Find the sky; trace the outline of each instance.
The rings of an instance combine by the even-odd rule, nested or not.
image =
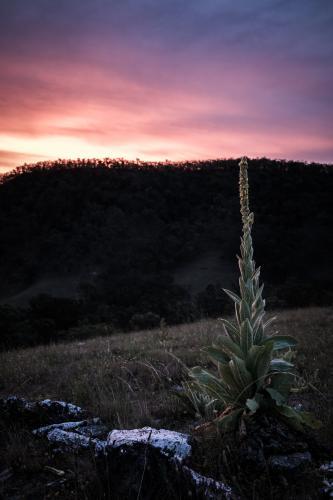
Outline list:
[[[146,160],[183,160],[238,157],[242,155],[333,163],[333,1],[326,0],[0,0],[0,174],[25,163],[58,158],[119,157]]]

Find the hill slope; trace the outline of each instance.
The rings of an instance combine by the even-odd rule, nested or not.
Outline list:
[[[100,416],[113,427],[128,428],[148,425],[180,429],[185,428],[192,416],[184,413],[184,408],[175,397],[171,389],[188,377],[183,366],[192,367],[199,364],[214,368],[200,348],[211,344],[216,337],[224,332],[220,320],[206,320],[191,324],[130,333],[99,337],[78,342],[72,342],[0,353],[0,396],[15,394],[31,399],[42,398],[60,399],[73,402]],[[333,339],[331,332],[333,313],[331,308],[309,308],[299,310],[279,311],[274,326],[281,334],[292,334],[298,340],[297,353],[298,372],[302,379],[298,384],[305,389],[294,397],[302,402],[324,422],[322,433],[333,436],[331,387],[333,382]]]
[[[185,321],[204,315],[213,316],[228,307],[228,301],[219,291],[221,286],[236,287],[237,267],[235,256],[239,246],[240,222],[238,202],[238,172],[236,160],[222,160],[176,164],[145,164],[111,160],[84,160],[24,167],[2,178],[0,185],[0,291],[3,302],[26,306],[33,295],[44,293],[62,297],[80,298],[77,316],[90,322],[105,321],[122,328],[158,323],[163,316],[168,323]],[[333,166],[258,159],[249,161],[251,207],[255,214],[254,236],[256,260],[263,265],[263,279],[270,285],[266,291],[273,306],[323,305],[332,303],[333,271],[331,257],[333,245],[332,218]],[[34,320],[47,319],[54,322],[52,314],[46,315],[44,304],[35,308]]]

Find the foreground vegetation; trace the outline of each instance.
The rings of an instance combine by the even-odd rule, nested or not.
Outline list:
[[[126,334],[116,334],[79,342],[65,343],[0,353],[0,394],[4,396],[14,394],[30,398],[57,398],[73,402],[86,408],[91,414],[101,416],[111,427],[130,428],[148,425],[186,430],[199,423],[172,392],[187,376],[186,369],[196,364],[213,370],[214,366],[201,349],[213,343],[223,332],[223,324],[218,320],[208,320],[191,324]],[[311,308],[279,312],[275,327],[281,335],[292,334],[298,342],[297,347],[296,365],[298,376],[291,399],[295,404],[300,403],[322,421],[324,427],[318,432],[325,443],[333,442],[333,404],[331,388],[333,383],[333,339],[331,327],[333,319],[333,310],[324,308]]]
[[[188,373],[188,368],[198,365],[212,372],[215,368],[201,348],[213,343],[224,331],[221,320],[208,320],[185,325],[132,333],[107,335],[93,339],[42,346],[0,353],[0,396],[17,395],[35,400],[47,398],[71,401],[87,409],[92,416],[101,416],[109,428],[135,428],[147,425],[195,433],[206,420],[189,407],[176,395]],[[25,428],[8,428],[0,419],[0,468],[14,474],[0,493],[21,499],[30,498],[107,498],[98,476],[94,458],[91,454],[56,454],[46,442],[36,441]],[[331,389],[333,382],[333,341],[332,332],[333,310],[325,308],[310,308],[278,312],[276,327],[281,335],[293,334],[297,341],[296,361],[297,377],[289,402],[292,406],[310,411],[324,424],[316,433],[319,443],[330,448],[326,460],[331,458],[333,437],[333,401]],[[240,493],[242,498],[260,499],[297,498],[312,500],[321,497],[319,491],[322,486],[321,476],[314,477],[305,471],[299,480],[272,486],[270,475],[255,479],[250,472],[236,477],[231,470],[221,477]],[[221,447],[215,433],[213,442],[207,437],[194,454],[193,460],[197,469],[206,475],[220,479]],[[66,471],[66,481],[63,488],[60,482],[50,482],[53,468]]]
[[[194,381],[188,385],[188,390],[184,392],[191,403],[195,394],[207,400],[205,408],[214,408],[217,414],[213,420],[222,432],[238,429],[246,416],[253,417],[258,410],[265,414],[272,413],[294,425],[301,431],[306,424],[314,426],[313,417],[308,413],[297,411],[287,404],[295,377],[292,371],[294,366],[290,361],[293,355],[291,349],[297,343],[294,337],[287,335],[272,335],[269,331],[269,327],[274,321],[274,317],[267,321],[265,317],[265,300],[263,296],[264,285],[260,283],[260,267],[256,267],[251,233],[255,215],[250,211],[249,200],[248,166],[247,159],[243,158],[240,163],[239,189],[240,193],[240,210],[243,224],[240,251],[238,262],[240,271],[239,284],[239,295],[226,289],[224,290],[234,303],[235,309],[235,317],[233,321],[222,319],[225,335],[219,336],[211,346],[204,349],[216,364],[218,375],[198,366],[190,370],[190,375]]]

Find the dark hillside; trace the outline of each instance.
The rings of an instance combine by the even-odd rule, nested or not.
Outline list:
[[[17,306],[26,306],[32,296],[45,293],[59,297],[71,312],[71,319],[65,327],[75,326],[80,318],[92,322],[107,322],[122,328],[157,324],[162,317],[169,323],[187,320],[203,315],[214,316],[229,304],[219,290],[220,286],[235,286],[236,268],[235,255],[238,251],[240,227],[237,160],[222,160],[175,164],[146,164],[112,160],[98,161],[78,161],[24,167],[2,178],[0,186],[0,282],[2,301]],[[272,306],[286,306],[325,305],[333,302],[333,269],[331,257],[333,248],[332,221],[333,166],[258,159],[250,161],[251,208],[255,213],[254,235],[256,259],[263,267],[263,275]],[[31,314],[34,309],[34,321],[45,320],[53,321],[51,330],[58,331],[57,314],[48,311],[56,306],[50,296],[35,300],[28,320],[24,317],[31,325]]]

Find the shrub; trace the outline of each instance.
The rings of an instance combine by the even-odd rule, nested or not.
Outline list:
[[[31,320],[48,320],[54,323],[54,330],[64,330],[76,326],[79,318],[79,303],[75,300],[69,298],[59,297],[54,297],[47,294],[40,294],[30,299],[30,309],[29,313]]]
[[[138,313],[133,315],[130,321],[130,326],[134,329],[151,329],[156,327],[160,324],[161,320],[160,316],[150,311],[145,313],[141,314]]]

